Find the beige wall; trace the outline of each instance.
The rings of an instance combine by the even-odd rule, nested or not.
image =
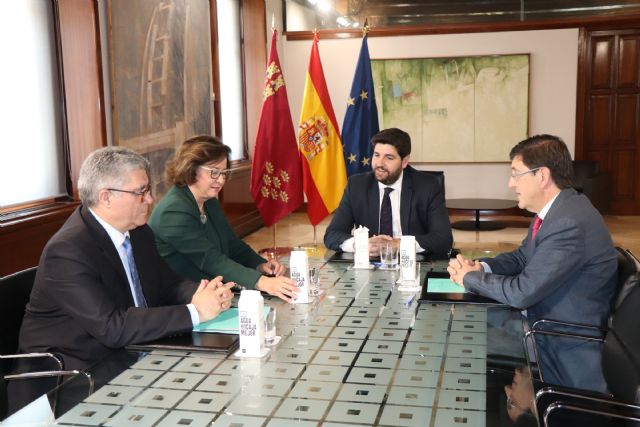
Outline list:
[[[576,92],[578,48],[578,29],[571,29],[462,34],[404,36],[392,37],[372,37],[369,41],[371,59],[437,57],[475,55],[521,53],[530,53],[530,83],[529,134],[548,133],[559,135],[566,141],[573,154],[575,142]],[[497,164],[458,164],[439,163],[419,165],[419,169],[445,170],[447,198],[465,197],[514,198],[513,194],[507,187],[508,163]],[[325,76],[338,123],[342,124],[346,107],[346,98],[350,89],[361,39],[328,39],[320,41],[319,48]],[[279,44],[279,53],[285,76],[293,122],[297,126],[312,40],[296,41],[287,41],[282,37]],[[278,2],[268,0],[267,5],[267,19],[271,21],[272,12],[279,16]],[[508,162],[508,152],[504,161]]]

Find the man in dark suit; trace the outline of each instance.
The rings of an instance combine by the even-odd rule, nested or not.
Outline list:
[[[586,197],[572,189],[572,163],[568,149],[560,138],[549,135],[539,135],[522,141],[511,150],[511,175],[508,186],[516,191],[520,208],[537,213],[526,237],[516,251],[473,262],[460,255],[450,262],[448,270],[453,280],[470,291],[525,310],[529,325],[542,318],[598,326],[605,326],[616,287],[617,271],[617,256],[610,236],[601,216]],[[542,372],[545,382],[605,392],[606,386],[601,370],[600,348],[596,344],[553,337],[540,337],[537,341]]]
[[[422,173],[409,166],[411,147],[410,135],[398,128],[390,128],[377,133],[370,141],[373,147],[372,172],[350,176],[340,203],[324,236],[324,243],[327,248],[349,252],[354,252],[352,232],[353,227],[362,225],[368,228],[370,236],[369,245],[371,255],[378,255],[379,245],[390,241],[395,237],[406,235],[415,235],[417,252],[424,252],[435,257],[446,257],[452,246],[453,241],[450,223],[445,205],[443,192],[439,183],[435,177]]]
[[[229,284],[223,285],[220,278],[198,284],[184,280],[171,271],[157,251],[153,234],[146,221],[153,199],[150,193],[148,161],[132,151],[117,147],[108,147],[92,152],[82,165],[78,185],[82,205],[75,211],[44,248],[20,333],[20,350],[24,352],[52,352],[61,356],[67,369],[83,369],[115,349],[191,330],[194,325],[212,318],[229,307],[232,297]]]

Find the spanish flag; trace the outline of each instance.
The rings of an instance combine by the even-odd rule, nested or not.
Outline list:
[[[330,99],[323,72],[318,49],[318,36],[314,35],[299,124],[297,140],[302,159],[303,179],[303,186],[308,202],[308,216],[312,225],[316,225],[337,208],[346,185],[346,174],[342,143],[340,137],[340,133]]]

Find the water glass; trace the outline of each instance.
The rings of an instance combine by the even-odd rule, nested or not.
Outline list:
[[[319,270],[314,267],[309,269],[309,295],[312,296],[316,296],[320,295],[319,278]]]
[[[274,344],[276,337],[276,311],[274,308],[270,307],[264,323],[265,327],[265,332],[264,336],[266,347]]]
[[[398,264],[398,246],[390,243],[380,245],[380,253],[381,267],[382,269],[395,270]]]

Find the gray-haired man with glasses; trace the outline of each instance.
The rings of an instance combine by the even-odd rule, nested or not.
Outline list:
[[[538,135],[522,141],[511,150],[511,173],[508,186],[516,192],[519,207],[537,214],[521,246],[513,252],[501,254],[494,258],[472,261],[460,256],[451,261],[448,269],[452,280],[470,291],[526,311],[528,324],[544,319],[601,327],[605,326],[616,287],[617,269],[617,256],[609,233],[601,216],[586,197],[572,188],[573,167],[570,154],[565,144],[560,138],[550,135]],[[541,337],[536,339],[544,382],[605,392],[606,386],[601,369],[600,347],[595,343],[583,343],[567,338]]]
[[[86,368],[114,349],[190,330],[200,322],[210,320],[229,307],[232,299],[231,284],[224,285],[218,277],[210,281],[202,280],[199,284],[184,280],[173,272],[157,252],[153,233],[146,224],[153,198],[150,190],[148,161],[133,151],[117,147],[107,147],[91,153],[82,165],[78,183],[81,205],[50,240],[43,251],[30,300],[27,306],[20,336],[20,350],[27,352],[50,352],[60,355],[68,369]]]

